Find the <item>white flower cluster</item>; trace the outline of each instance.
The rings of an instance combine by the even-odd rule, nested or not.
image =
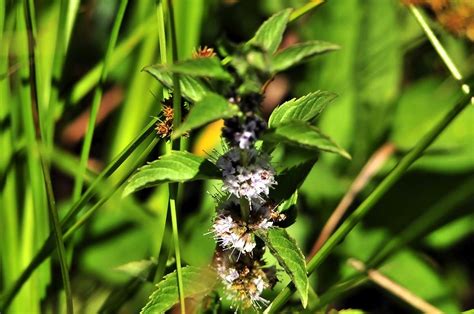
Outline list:
[[[235,219],[228,213],[222,213],[216,217],[212,229],[214,237],[220,246],[224,249],[232,249],[232,251],[236,250],[240,253],[251,253],[255,247],[256,244],[253,232],[256,230],[265,230],[273,226],[273,221],[269,218],[260,217],[256,222],[246,222],[239,219]]]
[[[268,302],[261,295],[264,289],[274,285],[276,278],[273,266],[264,268],[265,263],[263,259],[265,248],[263,241],[257,239],[256,232],[268,229],[280,222],[285,218],[274,210],[274,205],[269,197],[270,189],[276,185],[275,172],[269,162],[269,158],[255,148],[255,143],[267,127],[266,123],[257,113],[262,100],[262,95],[254,93],[241,96],[232,96],[232,100],[238,103],[242,114],[225,120],[221,136],[231,148],[217,160],[216,165],[222,172],[223,190],[228,199],[220,204],[211,231],[218,244],[214,260],[214,264],[225,288],[229,299],[239,306],[246,308],[253,306],[257,308]]]
[[[240,225],[235,221],[234,221],[230,215],[227,216],[221,215],[216,218],[214,222],[213,228],[214,236],[216,240],[223,248],[237,250],[243,253],[250,253],[255,248],[256,244],[254,237],[252,233],[248,232],[246,226]]]
[[[237,300],[241,302],[244,306],[248,306],[252,305],[257,308],[260,308],[262,304],[264,305],[268,304],[268,300],[264,299],[261,295],[264,289],[270,286],[268,279],[264,271],[261,270],[259,266],[250,268],[248,266],[244,266],[240,269],[230,267],[223,265],[219,265],[217,271],[224,284],[225,287],[229,294],[228,298],[233,301]]]
[[[270,188],[277,184],[275,180],[275,174],[273,169],[269,163],[263,155],[258,155],[254,149],[246,151],[247,159],[254,161],[246,165],[243,164],[242,153],[239,149],[235,148],[230,150],[218,159],[217,166],[222,170],[223,178],[223,189],[239,198],[245,198],[250,201],[258,200],[263,201],[268,197]]]

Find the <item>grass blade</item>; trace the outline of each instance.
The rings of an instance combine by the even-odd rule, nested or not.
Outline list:
[[[111,56],[117,40],[119,32],[125,12],[127,6],[128,0],[122,0],[120,3],[117,15],[114,21],[114,23],[104,59],[104,66],[103,66],[99,84],[96,88],[94,95],[87,131],[85,136],[81,153],[81,158],[80,167],[81,171],[80,175],[76,178],[74,187],[73,200],[77,200],[82,192],[83,182],[83,174],[86,169],[93,137],[96,120],[103,92],[103,85],[107,77],[108,67],[110,63]]]

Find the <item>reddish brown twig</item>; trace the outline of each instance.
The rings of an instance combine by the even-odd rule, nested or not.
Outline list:
[[[366,273],[369,279],[379,286],[388,291],[392,294],[396,296],[405,302],[423,313],[438,314],[443,312],[423,299],[416,295],[411,291],[392,280],[380,272],[376,270],[372,269],[367,269],[364,263],[351,257],[348,261],[349,265],[358,271]]]

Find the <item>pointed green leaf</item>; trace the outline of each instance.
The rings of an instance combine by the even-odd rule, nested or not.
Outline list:
[[[182,269],[183,285],[184,294],[186,298],[202,298],[212,290],[216,283],[217,277],[215,273],[212,269],[192,266],[187,266]],[[164,277],[162,281],[156,285],[157,289],[151,294],[149,301],[141,311],[142,314],[163,313],[179,302],[179,298],[176,274],[176,271]]]
[[[211,78],[223,80],[232,81],[232,77],[222,66],[218,58],[216,57],[211,57],[205,58],[190,59],[176,63],[172,64],[163,64],[153,65],[145,68],[146,71],[151,71],[173,73],[183,74],[185,75]]]
[[[324,91],[317,91],[298,98],[292,99],[282,104],[273,111],[269,119],[269,126],[272,127],[289,122],[293,120],[299,120],[309,122],[317,118],[327,105],[333,101],[337,96],[336,94]]]
[[[181,90],[182,95],[189,101],[194,102],[200,100],[203,96],[211,91],[207,85],[202,81],[198,78],[182,74],[179,78]],[[153,67],[154,66],[144,67],[143,71],[149,73],[163,85],[169,89],[173,88],[172,76],[171,72],[162,71]]]
[[[199,157],[188,152],[173,151],[168,154],[160,157],[159,159],[148,164],[138,169],[138,172],[133,175],[130,179],[124,190],[123,195],[125,196],[144,188],[158,185],[163,183],[172,182],[183,182],[216,178],[220,178],[220,172],[215,165],[206,159]]]
[[[306,265],[304,256],[294,240],[288,234],[285,229],[277,228],[271,228],[264,232],[258,232],[257,235],[265,242],[273,256],[277,259],[279,263],[289,275],[299,293],[303,307],[306,307],[308,300],[309,283],[307,275]]]
[[[332,141],[329,137],[325,135],[317,128],[303,121],[293,121],[286,123],[278,126],[278,127],[269,129],[263,138],[264,141],[277,142],[284,142],[291,145],[301,146],[306,148],[319,150],[338,154],[343,157],[350,160],[351,156],[342,148]]]
[[[261,48],[268,53],[272,54],[276,51],[282,40],[282,37],[287,25],[290,13],[291,13],[292,9],[287,9],[279,12],[275,14],[263,23],[257,31],[252,39],[247,43],[249,44],[257,46]]]
[[[202,99],[196,102],[192,107],[184,122],[172,133],[172,138],[174,139],[186,132],[211,122],[223,118],[228,118],[236,115],[240,112],[238,106],[230,103],[223,97],[217,94],[211,93],[205,95]]]
[[[340,48],[339,46],[328,42],[318,41],[309,41],[307,42],[299,43],[289,47],[279,52],[273,56],[271,63],[271,72],[279,72],[287,69],[307,60],[307,59],[317,55],[336,50]]]

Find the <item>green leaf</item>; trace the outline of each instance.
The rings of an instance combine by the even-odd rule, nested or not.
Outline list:
[[[184,294],[186,298],[201,298],[211,291],[216,283],[217,277],[214,271],[208,267],[204,268],[199,267],[187,266],[182,269],[182,273],[184,290]],[[179,301],[179,297],[177,284],[176,271],[164,277],[162,281],[156,285],[157,289],[150,295],[150,300],[140,312],[144,314],[153,313],[163,313],[168,310]]]
[[[321,133],[319,129],[302,121],[292,121],[273,128],[269,129],[263,138],[264,141],[277,142],[284,142],[292,145],[306,147],[304,148],[315,149],[338,154],[343,157],[350,160],[351,156],[343,149],[335,143],[327,136]]]
[[[132,261],[125,264],[119,266],[115,268],[115,270],[123,272],[133,277],[138,277],[146,280],[146,276],[150,270],[151,269],[157,264],[156,261],[148,259],[149,260],[142,260]]]
[[[164,183],[171,182],[183,182],[206,179],[219,178],[220,174],[216,166],[206,159],[199,157],[188,152],[176,151],[171,151],[169,154],[162,156],[157,160],[139,168],[137,173],[133,175],[124,189],[123,196],[128,195],[136,191],[147,187],[154,186]]]
[[[159,64],[150,66],[145,68],[145,71],[149,71],[184,74],[185,75],[218,79],[222,80],[231,81],[233,80],[232,76],[223,68],[218,58],[216,57],[211,57],[205,58],[190,59],[176,63],[172,64]]]
[[[273,111],[269,119],[269,127],[275,127],[281,124],[295,120],[300,120],[309,122],[317,118],[329,103],[330,103],[336,98],[336,94],[324,91],[317,91],[298,98],[292,99],[282,104]]]
[[[289,275],[299,293],[303,307],[306,307],[308,300],[309,283],[307,275],[305,259],[304,256],[294,240],[288,234],[285,229],[277,228],[271,228],[264,232],[258,232],[257,235],[265,242],[273,256],[277,259],[279,263]]]
[[[292,9],[285,9],[275,14],[263,23],[257,31],[252,39],[249,40],[248,44],[257,46],[261,48],[268,53],[273,54],[277,49],[281,42],[283,34],[285,30]]]
[[[291,199],[297,190],[302,184],[309,173],[313,166],[316,162],[316,158],[305,162],[296,166],[286,169],[280,173],[276,176],[276,180],[278,184],[275,188],[270,191],[270,197],[277,202],[284,202]],[[296,203],[296,199],[294,203],[290,202],[290,206]]]
[[[328,52],[339,49],[339,46],[328,42],[320,41],[306,41],[308,42],[299,43],[289,47],[275,54],[272,59],[271,64],[271,72],[278,72],[283,71],[298,64],[307,60],[308,58]]]
[[[201,99],[208,93],[212,92],[207,85],[202,81],[198,78],[182,74],[179,78],[181,90],[182,95],[188,100],[192,102],[195,102]],[[173,84],[172,77],[171,73],[163,71],[157,69],[151,66],[145,68],[142,70],[150,74],[163,85],[169,89],[173,89]]]
[[[172,133],[172,138],[174,139],[180,136],[184,133],[213,121],[223,118],[228,118],[236,115],[240,112],[237,106],[228,102],[225,98],[217,94],[210,93],[205,95],[202,99],[196,102],[192,107],[184,122]]]

